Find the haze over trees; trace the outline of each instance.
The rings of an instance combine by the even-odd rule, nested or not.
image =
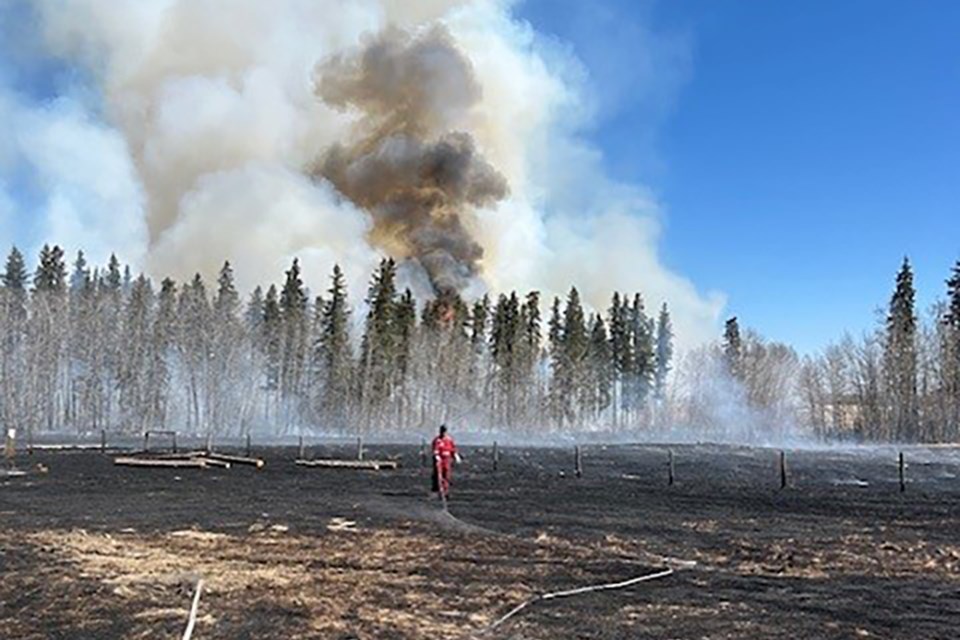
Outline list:
[[[282,435],[304,431],[416,433],[445,421],[470,430],[499,430],[524,435],[589,431],[760,442],[801,436],[862,441],[954,441],[960,438],[960,260],[946,281],[946,298],[922,318],[916,313],[912,266],[904,259],[881,327],[858,339],[847,336],[816,355],[802,358],[788,345],[767,340],[730,317],[720,340],[674,357],[673,329],[667,304],[650,316],[640,294],[615,293],[605,311],[585,308],[575,287],[563,299],[541,300],[539,292],[512,292],[467,302],[451,291],[421,303],[397,284],[397,262],[385,258],[373,274],[364,301],[349,301],[343,271],[335,266],[324,291],[312,299],[304,284],[299,262],[295,259],[279,284],[255,288],[244,300],[235,287],[232,265],[225,263],[213,284],[198,275],[185,283],[136,277],[113,256],[104,267],[91,267],[81,251],[68,268],[61,248],[44,246],[32,274],[22,253],[12,248],[0,275],[0,421],[23,431],[129,432],[166,428],[202,434],[238,435],[255,431]]]
[[[574,287],[563,301],[555,299],[545,328],[539,292],[511,293],[468,303],[450,291],[419,305],[409,290],[398,290],[396,261],[384,259],[371,277],[366,299],[355,308],[348,298],[343,272],[334,266],[327,289],[311,300],[296,259],[279,286],[257,287],[244,302],[236,289],[232,266],[225,262],[214,284],[198,275],[184,284],[165,279],[158,286],[144,276],[133,277],[113,256],[105,267],[90,267],[81,251],[68,271],[61,248],[45,246],[31,275],[19,250],[12,249],[3,271],[0,292],[0,416],[5,424],[26,432],[106,430],[133,433],[149,429],[175,429],[200,434],[291,433],[309,429],[332,431],[405,431],[446,421],[474,429],[498,429],[526,433],[547,430],[569,431],[606,425],[628,430],[651,422],[652,403],[665,396],[673,351],[669,310],[664,304],[656,321],[647,316],[641,295],[614,295],[608,317],[585,310]]]

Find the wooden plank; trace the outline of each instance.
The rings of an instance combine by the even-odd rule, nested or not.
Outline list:
[[[114,459],[114,464],[121,466],[144,467],[186,468],[206,468],[207,464],[204,460],[196,458],[183,460],[171,459],[158,459],[138,458],[122,457]]]
[[[230,455],[219,453],[212,453],[208,454],[204,454],[204,458],[212,460],[217,460],[230,463],[250,465],[258,468],[262,468],[266,465],[263,459],[257,458]]]
[[[399,462],[390,460],[324,460],[297,460],[296,464],[301,466],[336,469],[348,469],[371,470],[377,471],[382,470],[396,470],[399,466]]]

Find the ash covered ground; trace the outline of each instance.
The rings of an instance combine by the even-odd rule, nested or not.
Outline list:
[[[456,475],[449,516],[427,491],[430,483],[415,446],[368,446],[367,458],[399,458],[401,470],[374,472],[312,469],[295,466],[296,448],[259,449],[265,469],[141,469],[114,467],[112,457],[94,452],[20,454],[18,464],[28,475],[0,480],[0,635],[4,638],[178,638],[183,632],[196,579],[205,581],[194,638],[756,638],[957,637],[960,611],[960,454],[950,449],[906,449],[908,488],[900,494],[895,449],[787,451],[790,486],[781,492],[776,451],[725,446],[675,445],[676,484],[667,487],[666,446],[584,446],[582,478],[572,477],[573,449],[503,448],[498,472],[492,472],[490,448],[468,447]],[[622,589],[535,603],[484,636],[475,635],[519,603],[539,593],[623,580],[667,567],[675,567],[674,575]],[[349,447],[311,447],[311,457],[350,457]]]

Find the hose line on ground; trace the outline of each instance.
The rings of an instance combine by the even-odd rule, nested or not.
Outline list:
[[[518,605],[494,622],[471,636],[475,638],[486,634],[495,629],[514,616],[529,606],[537,602],[550,600],[593,592],[625,588],[640,583],[669,576],[674,573],[673,569],[668,568],[661,571],[640,576],[619,582],[587,586],[561,591],[536,595]]]

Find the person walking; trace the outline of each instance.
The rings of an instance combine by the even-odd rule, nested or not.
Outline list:
[[[446,499],[449,494],[453,463],[461,461],[455,442],[448,434],[447,425],[440,425],[439,433],[432,442],[432,448],[434,460],[433,479],[433,491],[438,493],[442,499]]]

